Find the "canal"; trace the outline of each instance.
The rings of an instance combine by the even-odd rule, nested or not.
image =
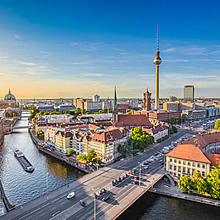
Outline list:
[[[33,143],[27,130],[28,129],[20,129],[15,133],[5,136],[4,143],[0,148],[0,178],[3,184],[7,197],[11,203],[17,206],[30,201],[42,195],[46,195],[47,188],[46,181],[46,177],[48,172],[48,187],[49,191],[55,190],[84,175],[82,172],[55,159],[39,152]],[[123,214],[118,220],[139,220],[176,219],[189,219],[193,220],[202,219],[206,220],[209,219],[219,219],[220,209],[215,207],[167,197],[161,196],[151,193],[146,193]],[[22,151],[35,168],[33,173],[26,173],[14,156],[14,150],[18,149]],[[16,126],[23,126],[28,124],[27,119],[23,119],[17,122]],[[6,211],[3,203],[0,199],[0,215],[3,215]]]

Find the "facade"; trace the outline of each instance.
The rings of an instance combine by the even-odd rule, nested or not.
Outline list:
[[[55,111],[55,110],[54,106],[50,105],[45,105],[47,106],[39,106],[36,108],[40,111],[45,111],[43,112],[50,111]]]
[[[194,85],[185,85],[184,88],[184,100],[185,102],[189,101],[194,102]]]
[[[147,88],[147,92],[142,95],[144,95],[143,106],[143,110],[149,111],[150,109],[151,111],[151,94],[148,90]]]
[[[5,116],[6,118],[15,117],[19,117],[21,115],[21,111],[19,105],[19,104],[16,100],[15,96],[11,93],[10,88],[8,94],[5,95],[4,100],[0,100],[0,109],[6,110],[5,111]]]
[[[192,176],[194,171],[197,170],[203,177],[207,176],[210,170],[210,167],[211,163],[198,147],[195,146],[197,145],[189,144],[182,144],[178,146],[173,150],[167,154],[166,155],[166,171],[170,174],[174,176],[179,178],[186,175],[191,176]]]
[[[166,155],[166,171],[172,175],[179,178],[185,175],[192,176],[194,171],[197,170],[204,177],[206,177],[212,168],[212,166],[216,166],[220,161],[220,132],[213,132],[215,133],[201,134],[197,135],[193,137],[179,145],[173,150]]]
[[[4,139],[4,126],[5,114],[5,110],[0,110],[0,147],[3,143]]]
[[[65,111],[72,111],[76,110],[76,107],[73,105],[61,105],[58,107],[60,112]]]
[[[158,142],[156,141],[166,136],[168,136],[168,127],[161,124],[158,125],[151,128],[142,128],[143,131],[145,131],[150,134],[154,137],[154,142]]]
[[[192,120],[199,119],[203,119],[205,118],[207,113],[206,114],[206,110],[184,110],[183,112],[182,110],[182,115],[186,117],[187,119]]]
[[[163,103],[163,110],[168,111],[174,111],[179,112],[180,110],[180,106],[181,106],[180,102],[167,102]]]
[[[58,131],[55,135],[55,145],[62,149],[63,149],[63,150],[65,153],[68,148],[72,148],[72,139],[73,135],[72,132],[68,131]]]
[[[93,102],[100,102],[100,96],[96,94],[96,95],[93,96],[92,99]]]

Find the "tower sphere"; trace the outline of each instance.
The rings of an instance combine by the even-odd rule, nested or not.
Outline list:
[[[162,61],[160,57],[156,57],[154,60],[154,64],[157,65],[161,64]]]

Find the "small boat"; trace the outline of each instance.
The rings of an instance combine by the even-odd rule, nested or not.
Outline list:
[[[34,171],[34,167],[32,165],[20,150],[16,150],[14,153],[14,155],[17,159],[23,168],[26,172],[32,172]]]

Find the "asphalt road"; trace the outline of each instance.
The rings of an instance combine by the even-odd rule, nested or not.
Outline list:
[[[156,144],[150,147],[143,153],[133,158],[117,162],[101,169],[78,180],[60,193],[52,192],[57,196],[54,196],[47,201],[44,199],[37,205],[31,202],[28,205],[28,207],[18,208],[10,213],[0,218],[5,219],[28,220],[49,219],[53,220],[58,219],[81,219],[92,220],[94,213],[94,198],[93,193],[104,187],[108,191],[98,199],[96,201],[97,208],[96,209],[96,219],[104,219],[105,213],[110,209],[116,205],[119,205],[124,196],[135,190],[138,186],[133,183],[134,182],[131,176],[127,178],[117,186],[112,186],[111,181],[125,174],[125,173],[133,168],[138,166],[138,162],[142,162],[161,149],[165,146],[169,145],[171,141],[175,141],[185,134],[195,132],[193,131],[180,130],[179,132],[168,139],[159,144]],[[156,161],[150,164],[149,169],[141,171],[143,172],[145,181],[152,175],[162,169],[162,165]],[[76,195],[75,197],[69,200],[65,197],[72,191],[74,191]],[[106,202],[101,201],[102,197],[107,195],[111,198]],[[83,208],[79,203],[80,200],[84,200],[86,204]]]

